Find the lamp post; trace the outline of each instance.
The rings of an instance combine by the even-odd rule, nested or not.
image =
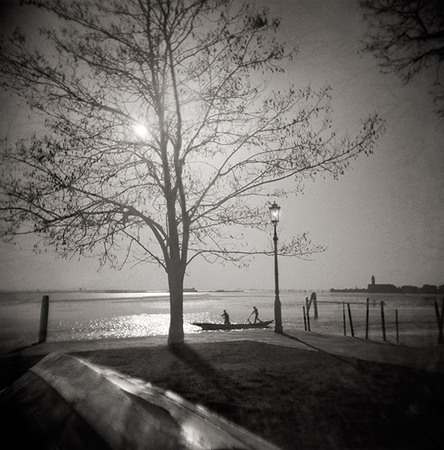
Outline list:
[[[283,333],[281,311],[281,304],[279,296],[279,283],[278,264],[277,243],[278,245],[277,228],[277,224],[279,221],[279,217],[280,207],[274,202],[269,208],[271,217],[271,221],[274,226],[274,234],[273,238],[274,244],[274,264],[275,286],[275,300],[274,304],[275,324],[275,333]]]

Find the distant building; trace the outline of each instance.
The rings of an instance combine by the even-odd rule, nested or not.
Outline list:
[[[424,294],[437,294],[438,292],[438,286],[434,285],[430,285],[424,284],[421,289],[420,287],[420,292]]]
[[[397,293],[401,292],[400,288],[399,288],[392,284],[373,284],[375,285],[370,284],[369,286],[368,284],[368,292],[371,293]]]
[[[374,293],[391,293],[414,294],[426,294],[424,295],[444,294],[444,285],[430,285],[426,284],[421,287],[414,286],[410,285],[405,285],[400,288],[392,284],[376,284],[375,276],[373,274],[371,277],[371,284],[367,284],[367,289],[352,288],[340,289],[330,289],[330,292],[345,293],[357,293],[361,292]]]
[[[419,288],[416,286],[405,285],[401,287],[401,292],[404,294],[418,294],[419,292]]]
[[[392,284],[376,284],[375,282],[375,278],[373,275],[371,279],[371,284],[369,284],[367,289],[368,293],[400,293],[401,289]]]

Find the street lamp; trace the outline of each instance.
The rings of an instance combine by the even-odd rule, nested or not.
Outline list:
[[[274,234],[273,238],[274,244],[274,261],[275,283],[275,300],[274,304],[275,324],[275,333],[283,333],[281,313],[281,304],[279,296],[279,286],[278,263],[277,246],[278,242],[277,231],[277,224],[279,221],[279,217],[280,207],[274,202],[269,208],[270,212],[271,220],[274,226]]]

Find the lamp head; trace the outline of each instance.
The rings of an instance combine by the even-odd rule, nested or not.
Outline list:
[[[280,210],[281,208],[275,202],[269,207],[271,219],[271,222],[275,224],[279,222],[279,216]]]

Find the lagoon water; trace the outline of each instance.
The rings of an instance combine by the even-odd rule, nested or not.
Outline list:
[[[38,336],[42,295],[48,294],[50,302],[47,341],[85,340],[167,335],[169,324],[169,298],[166,292],[142,292],[120,293],[80,291],[64,292],[0,292],[0,353],[36,343]],[[397,343],[394,311],[398,310],[399,334],[399,343],[407,345],[432,345],[438,343],[438,328],[435,307],[435,300],[439,302],[440,311],[443,296],[317,292],[319,318],[314,320],[312,307],[310,311],[310,327],[313,332],[344,335],[344,310],[346,321],[346,334],[351,334],[347,302],[350,306],[355,337],[365,338],[366,308],[366,299],[370,298],[369,321],[369,339],[382,341],[381,304],[383,300],[387,341]],[[244,323],[255,305],[262,320],[274,319],[274,291],[245,291],[241,292],[186,292],[184,303],[184,323],[185,333],[202,333],[200,329],[190,322],[222,322],[221,313],[226,309],[233,323]],[[283,329],[304,329],[303,307],[311,292],[286,291],[281,294]]]

